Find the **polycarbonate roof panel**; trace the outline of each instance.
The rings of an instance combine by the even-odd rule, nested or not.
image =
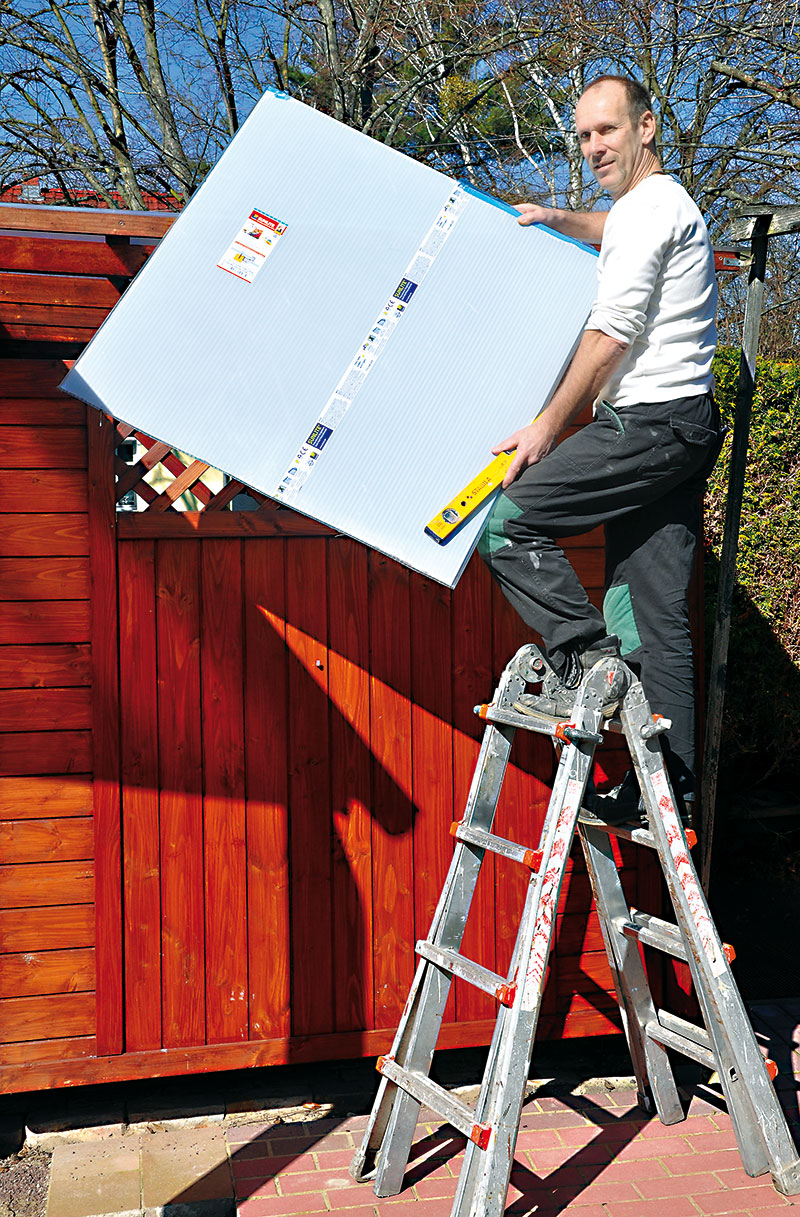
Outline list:
[[[564,369],[596,293],[595,253],[544,228],[519,226],[509,209],[284,95],[266,94],[62,383],[65,391],[451,587],[455,584],[481,531],[490,503],[443,546],[424,534],[425,524],[491,460],[491,446],[538,414]]]

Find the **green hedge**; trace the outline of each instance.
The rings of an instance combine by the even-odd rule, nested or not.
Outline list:
[[[732,620],[722,745],[721,784],[730,788],[751,787],[764,779],[792,781],[800,772],[800,584],[797,571],[800,554],[800,362],[758,362]],[[731,433],[709,483],[705,508],[706,658],[711,655],[718,569],[724,523]],[[723,418],[732,431],[739,360],[739,350],[720,349],[715,361],[716,392]]]

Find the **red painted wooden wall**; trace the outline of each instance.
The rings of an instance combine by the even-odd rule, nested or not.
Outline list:
[[[169,496],[152,494],[148,511],[117,513],[114,450],[121,436],[112,421],[58,393],[65,358],[73,358],[146,254],[130,237],[158,238],[169,217],[0,206],[0,227],[21,230],[0,240],[0,684],[0,1088],[11,1089],[376,1053],[387,1049],[412,975],[414,941],[425,934],[452,850],[449,828],[463,807],[482,730],[471,708],[489,697],[500,670],[527,636],[476,558],[452,594],[366,548],[267,501],[252,512],[227,509],[233,490],[207,500],[203,512],[177,512]],[[610,1032],[618,1027],[611,983],[583,865],[576,856],[560,906],[557,938],[541,1029],[547,1037]],[[497,861],[486,866],[464,948],[478,960],[502,971],[509,956],[523,893],[523,875]],[[499,815],[499,832],[534,845],[538,838],[554,764],[547,740],[518,740]],[[493,1024],[493,1002],[458,984],[448,1009],[443,1045],[485,1044]],[[643,850],[624,858],[631,900],[657,912],[660,880]],[[598,593],[602,578],[601,538],[593,533],[570,550],[587,584]]]

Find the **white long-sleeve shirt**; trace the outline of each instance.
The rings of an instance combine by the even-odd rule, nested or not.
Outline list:
[[[668,176],[657,173],[644,180],[614,203],[605,225],[598,266],[598,295],[586,324],[630,345],[627,354],[600,396],[619,408],[636,403],[659,402],[702,394],[713,386],[711,363],[716,344],[715,315],[717,292],[713,253],[706,227],[698,208],[680,183]]]

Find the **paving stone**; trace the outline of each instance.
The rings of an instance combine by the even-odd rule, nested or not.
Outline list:
[[[576,1190],[580,1195],[585,1198],[587,1202],[591,1201],[604,1204],[627,1201],[635,1201],[639,1195],[634,1184],[626,1180],[607,1180],[602,1176]],[[576,1189],[572,1189],[571,1199],[575,1198]]]
[[[615,1160],[601,1166],[597,1165],[593,1168],[582,1164],[581,1169],[584,1179],[588,1182],[598,1179],[616,1181],[662,1180],[668,1178],[666,1168],[659,1159],[647,1158],[621,1162]]]
[[[370,1184],[353,1185],[351,1180],[347,1180],[350,1186],[334,1188],[324,1193],[331,1210],[344,1210],[371,1202],[374,1197]],[[413,1193],[410,1189],[400,1194],[393,1199],[409,1204],[416,1203]],[[293,1195],[287,1199],[303,1200],[309,1193],[298,1195]]]
[[[274,1178],[236,1179],[235,1184],[236,1197],[239,1201],[254,1196],[264,1197],[269,1196],[276,1196],[284,1194],[278,1191],[277,1182]]]
[[[268,1179],[276,1177],[279,1173],[292,1171],[296,1161],[291,1158],[241,1158],[233,1156],[230,1161],[234,1180],[240,1179],[244,1180],[257,1178]]]
[[[220,1127],[158,1133],[142,1139],[142,1195],[145,1208],[233,1198],[233,1183],[224,1135]]]
[[[235,1204],[233,1198],[199,1201],[184,1204],[157,1206],[143,1210],[135,1217],[234,1217],[235,1211]],[[105,1217],[122,1217],[122,1215],[114,1214]]]
[[[329,1170],[341,1168],[348,1170],[353,1158],[354,1150],[350,1148],[339,1150],[324,1150],[314,1153],[319,1169],[324,1170]]]
[[[99,1142],[57,1146],[53,1154],[46,1217],[92,1217],[97,1214],[140,1212],[141,1203],[140,1149],[138,1137],[117,1137]]]
[[[774,1195],[778,1195],[782,1202],[785,1198],[775,1188],[770,1175],[766,1174],[758,1177],[748,1176],[743,1167],[737,1151],[735,1161],[729,1164],[728,1168],[716,1169],[715,1174],[725,1188],[732,1190],[743,1188],[762,1188]]]
[[[665,1199],[677,1196],[693,1196],[705,1193],[717,1193],[721,1191],[722,1187],[718,1179],[712,1174],[694,1174],[667,1178],[636,1179],[636,1186],[644,1199],[657,1200]]]
[[[310,1194],[306,1196],[278,1197],[255,1197],[239,1202],[236,1209],[240,1217],[292,1217],[296,1214],[307,1213],[325,1213],[329,1211],[321,1194],[317,1196]]]
[[[696,1156],[689,1142],[678,1138],[653,1138],[642,1140],[633,1140],[619,1147],[615,1156],[618,1161],[628,1161],[644,1159],[662,1159],[668,1162],[674,1158],[682,1159],[691,1156]],[[728,1139],[727,1144],[724,1149],[732,1142]]]
[[[731,1148],[702,1153],[671,1154],[668,1159],[668,1167],[671,1174],[676,1176],[681,1175],[715,1172],[741,1167],[741,1160],[737,1149],[732,1144]]]
[[[773,1209],[784,1208],[788,1210],[789,1202],[783,1199],[773,1188],[765,1189],[759,1187],[739,1188],[726,1192],[720,1187],[717,1193],[697,1196],[694,1201],[703,1214],[729,1214],[737,1211],[756,1210],[769,1207]]]
[[[580,1127],[587,1127],[587,1120],[585,1116],[577,1112],[567,1109],[556,1111],[525,1113],[522,1117],[520,1124],[521,1129],[530,1130],[571,1128]]]
[[[611,1203],[606,1206],[606,1217],[668,1217],[693,1217],[697,1217],[697,1209],[690,1197],[671,1197],[667,1205],[662,1201],[644,1201]]]
[[[345,1171],[333,1172],[315,1171],[303,1174],[293,1174],[287,1173],[279,1176],[279,1183],[280,1193],[285,1195],[315,1191],[325,1191],[336,1189],[348,1188],[352,1189],[353,1183]]]

